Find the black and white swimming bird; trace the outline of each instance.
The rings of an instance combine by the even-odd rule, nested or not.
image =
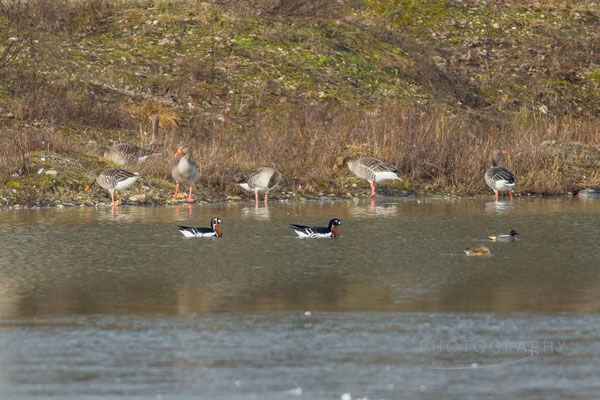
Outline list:
[[[489,239],[494,242],[498,241],[507,242],[514,242],[518,240],[519,233],[514,230],[512,230],[507,234],[495,235],[491,235],[490,234]]]
[[[375,185],[386,180],[402,180],[397,174],[401,170],[395,166],[372,157],[366,157],[355,159],[348,157],[341,157],[337,159],[333,169],[335,170],[347,163],[349,169],[357,176],[368,181],[371,187],[371,197],[376,197]]]
[[[222,237],[222,231],[219,226],[222,222],[221,218],[216,217],[211,219],[211,228],[199,227],[194,227],[178,226],[178,230],[186,237]]]
[[[339,235],[338,227],[342,224],[340,220],[334,217],[329,223],[327,227],[311,227],[300,225],[294,224],[290,224],[290,226],[294,231],[297,235],[303,238],[337,238]]]
[[[133,173],[123,169],[117,168],[109,168],[97,174],[88,175],[84,191],[87,191],[95,182],[101,187],[109,191],[111,198],[111,206],[121,205],[122,197],[122,192],[126,190],[142,177],[137,172]],[[114,196],[115,192],[118,192],[119,198],[116,204]]]
[[[498,166],[498,159],[501,154],[506,154],[506,151],[500,149],[496,149],[492,152],[491,159],[492,166],[485,172],[485,180],[487,185],[494,191],[496,203],[498,200],[498,193],[502,191],[508,191],[511,201],[512,199],[512,191],[515,184],[515,177],[513,172],[502,166]]]

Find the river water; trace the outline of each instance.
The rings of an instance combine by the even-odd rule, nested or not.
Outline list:
[[[497,204],[484,201],[411,198],[399,200],[382,198],[376,200],[302,203],[271,203],[268,208],[236,204],[153,207],[0,210],[0,398],[15,399],[409,399],[600,398],[600,208],[600,200],[534,199]],[[325,225],[333,217],[342,219],[340,239],[299,239],[286,224]],[[221,217],[224,235],[218,239],[182,238],[176,225],[207,226],[212,217]],[[521,240],[515,243],[490,243],[486,235],[518,230]],[[492,254],[487,257],[467,257],[462,249],[486,243]]]

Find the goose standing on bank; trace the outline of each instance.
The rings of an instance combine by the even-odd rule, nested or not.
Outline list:
[[[125,143],[118,144],[114,144],[109,148],[103,146],[97,149],[95,153],[112,162],[120,166],[132,165],[144,160],[150,155],[146,150],[136,145]]]
[[[172,175],[176,182],[175,192],[171,197],[178,198],[179,184],[184,184],[189,186],[189,194],[186,200],[189,203],[196,201],[192,197],[192,191],[194,183],[199,179],[200,174],[196,164],[192,161],[190,161],[191,154],[191,150],[189,146],[185,145],[179,148],[174,157],[181,155],[183,155],[178,163],[172,170]]]
[[[342,224],[340,220],[336,218],[329,221],[328,227],[310,227],[302,225],[290,224],[290,226],[294,231],[297,235],[303,238],[336,238],[339,236],[338,227]]]
[[[395,166],[372,157],[366,157],[355,159],[348,157],[341,157],[337,159],[333,169],[335,170],[347,163],[349,169],[357,176],[368,181],[371,187],[371,197],[376,197],[375,186],[376,184],[388,180],[403,180],[396,174],[400,172],[399,168]]]
[[[267,204],[268,192],[278,185],[282,179],[281,173],[276,169],[269,167],[261,167],[255,171],[248,177],[243,179],[238,182],[239,186],[246,190],[254,192],[256,204],[258,207],[259,196],[258,192],[260,191],[264,192],[264,202],[266,206]]]
[[[221,218],[216,217],[211,219],[211,227],[209,228],[199,227],[201,228],[194,227],[178,226],[178,230],[186,237],[222,237],[222,231],[219,226],[222,222]]]
[[[103,146],[98,148],[95,153],[112,162],[120,166],[132,165],[144,161],[148,158],[154,156],[158,156],[162,154],[162,143],[159,137],[159,116],[155,114],[147,117],[152,121],[152,142],[145,148],[140,147],[129,143],[121,143],[112,145],[108,148]]]
[[[495,192],[495,201],[498,202],[499,192],[508,191],[511,201],[512,199],[512,191],[515,185],[515,177],[513,172],[502,166],[498,166],[498,159],[501,154],[506,154],[506,151],[500,149],[496,149],[492,152],[491,159],[492,166],[485,172],[485,183]]]
[[[104,189],[108,190],[111,195],[111,206],[121,205],[122,201],[122,192],[126,190],[138,180],[142,177],[136,173],[132,173],[123,169],[117,168],[111,168],[105,170],[98,174],[91,175],[89,176],[84,190],[87,191],[94,182]],[[118,203],[115,203],[114,194],[117,191],[119,195]]]

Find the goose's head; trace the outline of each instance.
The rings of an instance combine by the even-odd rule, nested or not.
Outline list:
[[[85,179],[86,185],[85,183],[84,191],[88,191],[90,187],[94,184],[99,174],[97,173],[91,173],[87,175],[86,175]]]
[[[191,149],[188,145],[184,145],[180,147],[179,148],[175,154],[175,157],[180,155],[187,156],[191,155]]]
[[[109,152],[109,150],[107,147],[103,146],[102,146],[98,148],[94,151],[94,155],[95,154],[99,156],[104,157],[107,152]]]
[[[500,148],[497,148],[493,150],[491,154],[492,165],[497,165],[498,163],[499,158],[503,155],[507,154],[508,153],[504,150]]]
[[[353,160],[353,158],[348,156],[344,156],[346,157],[339,157],[337,158],[333,167],[333,170],[338,170],[336,169],[341,168],[349,162]]]
[[[214,227],[222,223],[222,220],[220,218],[216,217],[211,220],[211,226],[214,230]]]
[[[511,230],[509,234],[511,235],[509,236],[516,237],[514,236],[519,236],[520,234],[514,230]]]
[[[339,219],[335,218],[329,222],[329,226],[332,227],[336,227],[341,225],[342,223]]]

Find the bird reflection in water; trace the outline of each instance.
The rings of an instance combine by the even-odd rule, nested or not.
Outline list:
[[[496,202],[486,202],[485,204],[485,208],[486,212],[495,213],[505,213],[514,212],[515,210],[515,205],[513,202],[505,201],[500,201]]]
[[[255,219],[266,220],[270,218],[270,211],[267,205],[263,206],[265,207],[257,207],[259,206],[251,207],[243,207],[242,212],[245,216],[252,217]]]
[[[175,212],[175,220],[180,221],[180,220],[184,220],[192,216],[192,209],[193,205],[191,204],[187,204],[183,205],[176,205],[174,206]],[[183,216],[182,214],[187,214],[187,216]]]

